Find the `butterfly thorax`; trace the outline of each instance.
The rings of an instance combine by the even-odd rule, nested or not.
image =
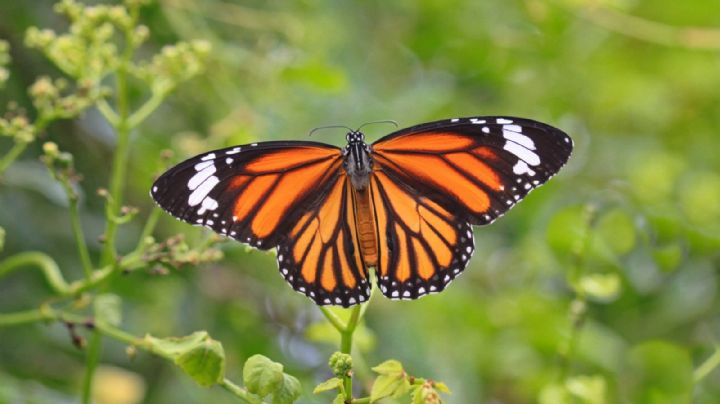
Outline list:
[[[346,138],[348,143],[344,150],[344,167],[351,180],[353,187],[357,190],[363,190],[367,188],[372,170],[372,159],[370,155],[370,148],[364,141],[364,135],[358,131],[348,132]]]

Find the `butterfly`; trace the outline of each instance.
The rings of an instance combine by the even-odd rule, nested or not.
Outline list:
[[[534,189],[547,181],[569,160],[574,141],[561,130],[533,120],[511,117],[480,116],[436,121],[398,130],[369,145],[360,130],[351,130],[346,134],[347,145],[343,148],[311,141],[269,141],[238,146],[207,152],[182,162],[161,175],[152,186],[151,195],[158,205],[175,217],[192,224],[208,227],[218,233],[263,250],[276,248],[279,271],[293,289],[307,296],[319,305],[340,305],[346,307],[364,302],[370,297],[369,267],[375,267],[378,288],[390,299],[413,299],[442,290],[465,269],[474,251],[472,225],[486,225],[496,220]]]

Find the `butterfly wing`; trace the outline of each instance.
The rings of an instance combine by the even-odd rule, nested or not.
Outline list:
[[[358,246],[358,238],[355,226],[355,209],[353,204],[350,180],[343,174],[333,182],[327,195],[323,201],[307,211],[297,222],[278,246],[278,261],[281,272],[294,289],[308,296],[319,305],[341,305],[345,307],[366,301],[370,294],[367,269],[364,264]]]
[[[371,189],[377,224],[378,245],[377,282],[383,294],[392,299],[414,299],[429,293],[441,292],[465,267],[474,250],[471,226],[465,220],[409,187],[396,181],[383,171],[374,171],[371,181]]]
[[[569,136],[557,128],[532,120],[510,117],[476,117],[438,121],[398,131],[383,138],[372,145],[373,157],[378,169],[459,215],[472,224],[477,225],[488,224],[502,215],[535,188],[548,181],[567,161],[574,146]]]
[[[314,203],[328,192],[329,184],[341,173],[342,155],[340,149],[320,143],[310,142],[264,142],[212,151],[189,159],[170,169],[157,179],[152,188],[151,195],[160,206],[175,217],[194,225],[202,225],[222,234],[261,249],[267,249],[276,246],[282,234],[304,213],[305,207]]]
[[[314,142],[265,142],[212,151],[189,159],[165,172],[153,185],[151,195],[160,206],[174,216],[191,224],[205,226],[219,233],[261,249],[278,248],[277,260],[282,274],[295,290],[305,294],[319,304],[340,304],[347,305],[366,300],[369,294],[366,271],[356,248],[355,234],[348,225],[354,221],[354,212],[347,196],[349,189],[342,165],[342,151],[336,147]]]
[[[465,268],[474,248],[471,225],[489,224],[502,215],[535,188],[547,181],[566,163],[572,150],[572,139],[559,129],[531,120],[508,117],[477,117],[438,121],[398,131],[379,140],[372,146],[374,169],[372,183],[379,238],[378,283],[383,293],[390,298],[411,299],[444,289]]]

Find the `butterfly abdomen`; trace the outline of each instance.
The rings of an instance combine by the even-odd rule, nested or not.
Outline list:
[[[362,190],[354,189],[354,199],[356,211],[356,225],[359,243],[364,262],[366,266],[375,266],[377,262],[378,252],[374,212],[371,201],[369,187]]]

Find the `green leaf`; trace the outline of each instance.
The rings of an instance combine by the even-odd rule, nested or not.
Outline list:
[[[279,390],[282,386],[284,378],[283,367],[280,363],[274,362],[268,358],[262,355],[257,354],[250,357],[246,362],[243,369],[243,376],[244,384],[248,391],[258,395],[264,397],[273,392]]]
[[[333,404],[344,404],[345,402],[345,398],[344,394],[338,394],[333,401]]]
[[[192,349],[182,353],[175,360],[176,364],[190,376],[199,384],[205,387],[209,387],[222,381],[224,377],[225,367],[225,359],[224,350],[220,342],[207,338]]]
[[[635,245],[636,241],[636,230],[632,218],[621,209],[615,209],[603,215],[599,220],[595,228],[595,234],[608,249],[616,255],[624,255],[631,251]]]
[[[342,379],[335,377],[323,382],[316,386],[312,393],[317,394],[323,392],[328,391],[342,387]]]
[[[198,331],[188,336],[179,337],[157,338],[150,335],[149,334],[144,337],[144,341],[152,351],[164,356],[174,359],[180,355],[193,349],[204,341],[210,338],[206,331]]]
[[[289,404],[295,402],[302,392],[301,382],[293,376],[283,373],[283,382],[279,389],[274,392],[271,402],[273,404]]]
[[[409,380],[400,373],[395,374],[382,374],[376,378],[371,389],[370,400],[371,403],[383,398],[391,396],[395,397],[399,397],[407,393],[410,387]]]
[[[578,287],[586,294],[595,300],[603,302],[608,302],[614,300],[619,294],[621,285],[619,276],[615,273],[609,273],[605,274],[597,273],[583,276],[579,281]]]
[[[574,396],[580,399],[582,403],[591,404],[603,404],[607,402],[606,395],[607,386],[604,378],[600,376],[576,376],[568,379],[565,384],[567,391]]]
[[[208,387],[218,383],[224,378],[225,360],[224,350],[220,342],[214,340],[204,331],[198,331],[188,336],[180,337],[158,338],[148,335],[144,336],[144,341],[150,351],[173,360],[180,368],[202,386]]]
[[[546,236],[548,243],[555,253],[560,257],[565,257],[570,256],[579,240],[583,238],[586,233],[587,226],[584,212],[585,208],[581,206],[574,206],[565,209],[554,215],[548,226]]]
[[[425,404],[424,390],[425,390],[422,385],[417,385],[412,389],[411,396],[411,403],[414,404]]]
[[[404,372],[402,364],[399,361],[390,359],[372,368],[373,371],[379,374],[384,375],[394,375],[401,374]]]
[[[641,344],[633,348],[628,356],[625,368],[625,375],[621,375],[622,387],[627,402],[650,402],[654,403],[667,402],[691,402],[693,383],[692,375],[693,369],[690,357],[686,350],[676,345],[667,342],[653,341]]]
[[[451,392],[447,385],[445,383],[441,382],[434,382],[433,387],[437,390],[443,393],[447,394],[451,394]]]
[[[539,394],[538,401],[539,404],[567,404],[571,403],[571,399],[566,389],[563,385],[557,384],[550,384],[543,387]]]
[[[118,326],[122,323],[122,309],[121,307],[122,301],[120,297],[114,294],[99,294],[94,300],[94,311],[96,320],[109,325]]]
[[[653,257],[657,265],[665,272],[673,272],[680,264],[683,257],[683,249],[679,243],[672,243],[667,245],[656,248],[653,252]]]

